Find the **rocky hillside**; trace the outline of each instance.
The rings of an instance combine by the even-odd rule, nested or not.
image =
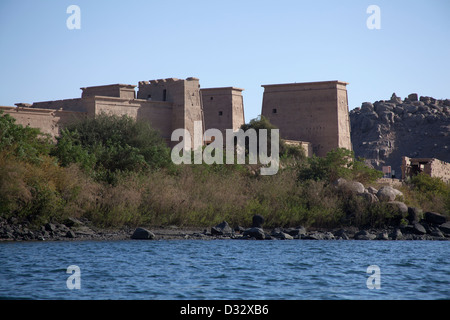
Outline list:
[[[401,178],[401,156],[420,158],[436,158],[450,163],[450,99],[440,100],[424,96],[419,98],[417,94],[411,94],[403,100],[394,93],[390,100],[383,100],[372,103],[368,102],[363,103],[361,108],[356,108],[350,111],[351,135],[355,155],[366,159],[367,163],[380,170],[382,166],[391,166],[397,178]]]

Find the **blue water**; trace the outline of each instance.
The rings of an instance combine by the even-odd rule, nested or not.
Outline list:
[[[0,299],[92,299],[175,300],[188,299],[199,300],[212,299],[233,300],[238,299],[253,300],[353,299],[450,299],[450,241],[292,241],[188,240],[174,241],[35,242],[0,243]],[[72,275],[65,272],[71,264],[80,267],[80,289],[69,290],[65,281]],[[380,289],[369,289],[366,282],[371,275],[366,270],[371,264],[380,267]]]

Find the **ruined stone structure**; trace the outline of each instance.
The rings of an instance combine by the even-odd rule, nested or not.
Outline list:
[[[30,108],[31,105],[25,104],[17,104],[17,107],[10,107],[0,106],[0,112],[3,112],[12,116],[16,119],[16,123],[22,125],[40,129],[44,134],[48,134],[53,137],[57,136],[64,125],[72,121],[81,117],[84,117],[88,114],[84,112],[74,112],[57,109],[50,109]]]
[[[422,172],[432,177],[437,177],[441,179],[446,183],[450,183],[450,163],[445,162],[437,159],[431,158],[416,158],[402,157],[402,164],[401,168],[402,172],[402,180],[412,177]]]
[[[352,150],[350,135],[350,128],[346,82],[336,81],[327,81],[325,82],[293,83],[287,84],[263,85],[264,89],[262,115],[280,129],[280,135],[282,139],[300,141],[306,141],[311,143],[313,153],[319,156],[324,156],[330,151],[337,148],[344,148]]]
[[[350,114],[352,142],[356,157],[365,158],[368,164],[379,170],[384,166],[390,166],[398,179],[401,175],[402,157],[418,158],[439,159],[446,162],[450,162],[450,99],[437,99],[426,96],[420,96],[415,92],[402,99],[393,93],[390,99],[362,103],[361,107],[351,110]]]
[[[190,77],[186,79],[171,78],[139,82],[137,90],[135,85],[117,84],[81,88],[82,92],[81,98],[41,102],[30,104],[18,103],[16,107],[0,107],[0,111],[10,114],[15,117],[19,124],[39,128],[45,133],[57,136],[64,125],[74,119],[82,117],[93,117],[102,113],[126,115],[138,120],[148,121],[172,147],[179,142],[170,142],[172,133],[176,129],[183,128],[194,134],[194,122],[201,121],[203,125],[203,132],[208,129],[219,129],[225,137],[226,129],[238,130],[245,122],[242,89],[234,87],[212,88],[200,88],[199,79]],[[315,155],[324,156],[329,151],[338,147],[352,149],[346,87],[347,83],[338,81],[323,82],[265,85],[262,114],[280,129],[280,137],[290,144],[295,144],[304,148],[307,156]],[[190,146],[194,146],[193,139]],[[206,137],[207,140],[215,137]]]
[[[122,115],[127,115],[135,119],[149,121],[153,128],[157,129],[161,135],[170,145],[171,132],[178,128],[185,128],[193,131],[193,121],[203,121],[203,113],[200,93],[199,78],[188,78],[184,80],[170,78],[165,79],[140,82],[137,97],[134,85],[118,84],[82,88],[82,98],[42,102],[36,102],[31,105],[17,104],[18,108],[10,107],[1,107],[0,110],[10,114],[15,117],[18,123],[27,126],[38,127],[45,133],[57,136],[61,127],[69,121],[81,116],[93,116],[103,113]]]
[[[213,88],[201,89],[205,123],[205,130],[212,129],[217,129],[221,131],[223,136],[225,137],[226,129],[233,129],[233,131],[239,130],[240,127],[245,123],[244,114],[243,98],[242,93],[243,89],[232,87],[226,87],[224,88]]]

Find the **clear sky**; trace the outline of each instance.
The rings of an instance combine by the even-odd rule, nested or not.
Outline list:
[[[202,87],[236,86],[243,89],[246,122],[258,116],[261,111],[263,84],[339,80],[348,82],[349,109],[360,106],[362,102],[389,99],[394,92],[402,98],[411,93],[438,98],[450,98],[450,0],[409,1],[395,0],[358,0],[324,1],[279,0],[265,1],[167,0],[161,1],[147,0],[109,1],[103,0],[0,0],[0,105],[13,105],[18,102],[32,102],[81,97],[81,87],[118,83],[137,85],[139,81],[172,77],[179,78],[198,77]],[[68,30],[66,20],[71,16],[66,11],[70,5],[79,5],[81,29]],[[366,22],[373,15],[366,10],[371,4],[380,7],[380,29],[369,29]]]

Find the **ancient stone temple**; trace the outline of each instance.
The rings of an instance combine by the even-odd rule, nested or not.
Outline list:
[[[283,84],[263,85],[264,89],[262,115],[270,120],[270,122],[280,129],[280,135],[282,139],[298,141],[305,141],[311,143],[313,153],[319,156],[324,156],[330,151],[337,148],[344,148],[352,150],[352,145],[350,135],[350,127],[347,92],[346,87],[349,83],[338,81],[295,83]]]
[[[186,129],[193,135],[195,123],[201,122],[203,133],[208,129],[219,129],[225,137],[226,129],[238,130],[245,122],[244,114],[243,89],[234,87],[200,88],[199,79],[191,77],[186,79],[170,78],[139,82],[138,86],[126,84],[118,84],[84,87],[80,98],[40,102],[34,102],[33,104],[17,103],[15,107],[0,107],[0,111],[14,116],[19,124],[39,128],[45,133],[56,137],[64,125],[75,119],[82,117],[94,117],[102,113],[121,115],[127,115],[135,119],[147,121],[157,130],[171,147],[178,142],[171,142],[172,132],[177,129]],[[328,151],[340,147],[352,150],[346,83],[339,81],[318,82],[264,85],[264,92],[262,114],[280,129],[280,136],[289,143],[302,146],[309,157],[313,154],[324,157]],[[213,137],[206,137],[205,143]],[[194,146],[193,140],[190,146]]]

